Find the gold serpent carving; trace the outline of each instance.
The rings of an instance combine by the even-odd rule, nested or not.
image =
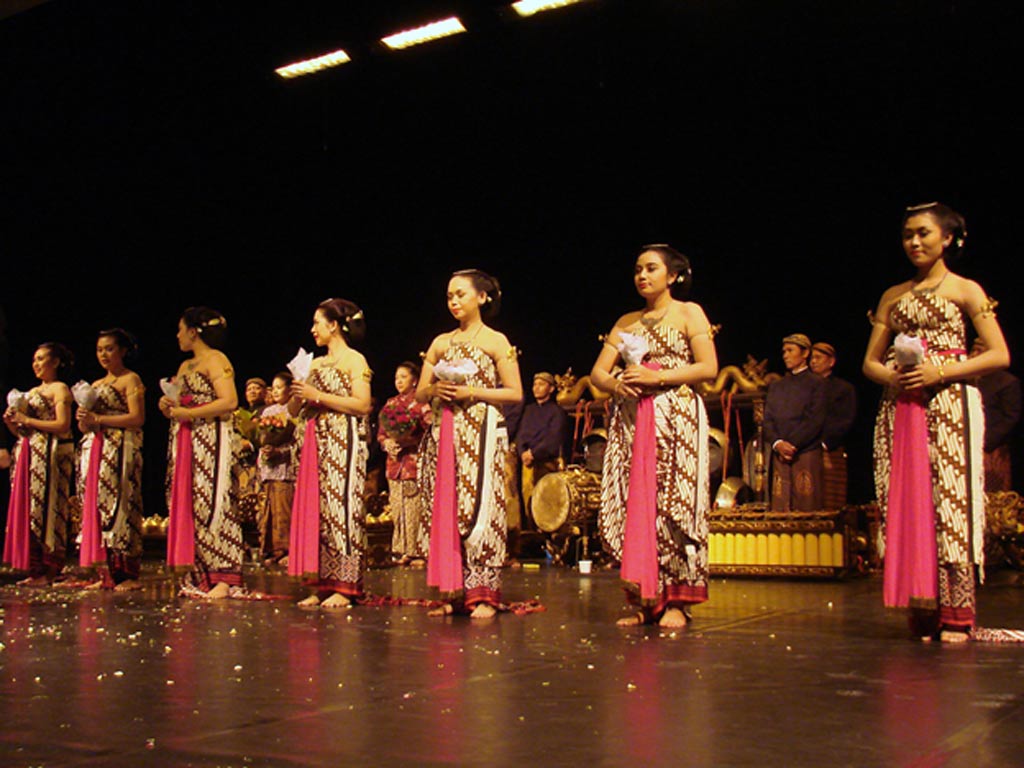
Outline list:
[[[575,405],[582,397],[584,393],[588,391],[593,401],[602,401],[609,398],[610,394],[600,390],[591,383],[589,375],[578,378],[574,376],[570,366],[564,374],[555,376],[557,391],[556,402],[563,407]]]
[[[705,396],[715,394],[719,394],[724,391],[735,392],[756,392],[765,390],[770,383],[780,378],[780,374],[767,372],[768,363],[766,359],[759,362],[752,356],[748,354],[746,363],[741,367],[734,365],[726,366],[721,369],[713,382],[704,382],[697,387],[699,393]]]

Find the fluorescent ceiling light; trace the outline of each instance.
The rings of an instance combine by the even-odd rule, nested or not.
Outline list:
[[[402,49],[459,33],[466,32],[465,28],[457,17],[450,17],[445,19],[416,28],[404,31],[382,38],[381,42],[392,50]]]
[[[583,0],[520,0],[517,2],[512,3],[512,8],[522,17],[528,17],[540,12],[547,11],[575,4]]]
[[[309,74],[340,65],[352,61],[346,51],[340,49],[318,57],[293,63],[276,69],[275,72],[281,77],[287,79]]]

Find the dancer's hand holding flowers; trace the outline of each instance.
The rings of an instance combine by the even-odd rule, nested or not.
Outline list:
[[[319,406],[321,403],[322,392],[304,381],[294,380],[290,387],[292,396],[298,398],[302,401]]]

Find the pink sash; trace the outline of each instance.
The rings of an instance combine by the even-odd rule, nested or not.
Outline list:
[[[639,585],[641,600],[654,600],[658,598],[658,560],[656,522],[657,514],[657,482],[656,471],[657,457],[654,395],[645,395],[638,400],[631,459],[621,571],[621,579]],[[656,363],[644,363],[645,367],[657,370],[661,367]]]
[[[193,456],[191,423],[183,421],[179,423],[176,439],[176,456],[172,483],[167,540],[167,562],[169,566],[194,565],[195,556],[194,552],[195,542],[193,510],[192,467]]]
[[[292,509],[289,549],[288,573],[296,577],[310,574],[319,574],[320,506],[319,478],[316,430],[316,417],[307,420],[301,451]]]
[[[14,469],[14,480],[9,501],[3,557],[3,562],[9,564],[14,570],[28,570],[30,559],[30,511],[30,492],[29,481],[31,448],[28,436],[22,438],[19,448],[17,464]]]
[[[104,437],[102,431],[96,431],[92,438],[83,498],[81,537],[79,556],[79,564],[83,567],[91,567],[95,565],[106,564],[107,558],[105,548],[102,541],[102,527],[98,505],[98,487]]]
[[[886,546],[884,562],[883,597],[885,606],[909,606],[911,599],[936,602],[938,585],[935,517],[928,440],[927,413],[920,395],[902,394],[897,400],[893,424],[892,458],[886,521]]]
[[[464,588],[463,567],[458,527],[454,435],[454,415],[451,408],[446,406],[442,411],[437,460],[437,465],[432,514],[427,573],[427,585],[439,588],[442,593],[454,593]]]

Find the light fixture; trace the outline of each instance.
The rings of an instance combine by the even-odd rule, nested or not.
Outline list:
[[[467,31],[460,20],[454,16],[416,28],[407,30],[382,38],[381,42],[392,50],[398,50]]]
[[[297,62],[275,69],[276,74],[285,79],[289,79],[300,76],[309,74],[350,62],[352,58],[342,49],[337,50],[314,58]]]
[[[520,17],[527,17],[542,12],[560,8],[581,2],[584,0],[520,0],[517,2],[512,3],[512,7]]]

